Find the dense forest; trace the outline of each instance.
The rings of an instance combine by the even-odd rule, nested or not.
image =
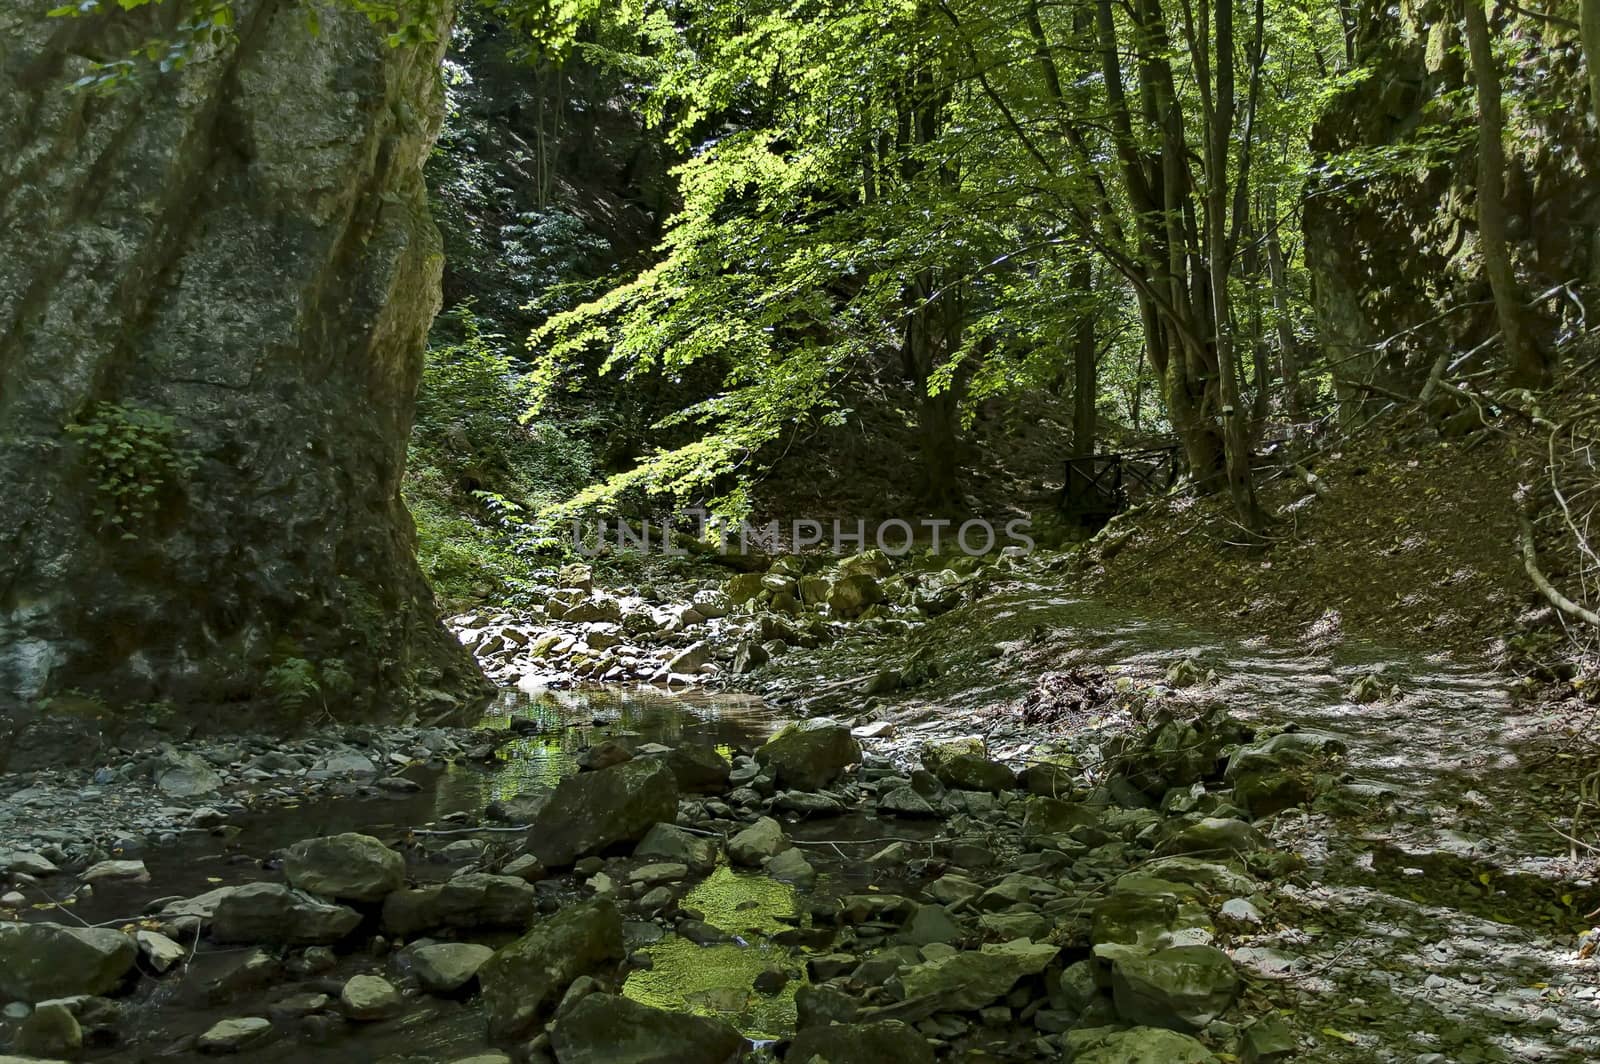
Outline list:
[[[597,11],[552,32],[504,11],[467,14],[456,36],[462,74],[434,163],[437,211],[454,251],[423,400],[413,494],[435,580],[481,551],[539,543],[539,514],[648,513],[687,503],[735,520],[778,515],[819,466],[840,483],[807,499],[827,512],[962,514],[1040,505],[1064,458],[1176,443],[1188,487],[1228,498],[1244,539],[1271,540],[1254,459],[1274,448],[1302,461],[1329,450],[1327,440],[1457,437],[1508,411],[1531,412],[1520,390],[1581,380],[1594,203],[1586,184],[1596,143],[1586,93],[1579,13],[1496,12],[1496,23],[1315,4],[1245,10],[1024,4],[1011,8],[892,5],[889,9]],[[442,520],[475,511],[477,530]]]
[[[0,1061],[199,1060],[492,1064],[1175,1064],[1579,1062],[1600,1058],[1600,747],[1595,726],[1600,668],[1600,342],[1600,0],[801,0],[82,0],[0,0]]]

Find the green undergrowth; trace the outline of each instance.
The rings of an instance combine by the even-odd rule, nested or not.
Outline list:
[[[403,493],[417,526],[419,561],[446,609],[484,601],[515,602],[525,595],[537,569],[566,561],[569,553],[559,540],[529,535],[527,521],[540,509],[567,497],[594,477],[595,457],[589,440],[593,425],[557,415],[545,420],[526,420],[525,375],[514,340],[490,330],[468,305],[441,317],[427,353]]]

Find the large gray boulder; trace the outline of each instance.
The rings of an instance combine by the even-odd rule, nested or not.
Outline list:
[[[1156,851],[1161,855],[1194,855],[1211,858],[1243,857],[1267,847],[1268,841],[1261,831],[1243,820],[1220,817],[1206,817],[1181,827],[1160,843]]]
[[[676,821],[679,788],[671,771],[661,762],[651,759],[637,759],[592,772],[586,772],[564,779],[534,819],[528,834],[528,850],[547,868],[570,866],[577,858],[601,852],[620,843],[638,841],[657,823]]]
[[[1131,1023],[1182,1031],[1199,1031],[1228,1008],[1238,995],[1240,983],[1231,959],[1215,947],[1199,945],[1177,946],[1141,956],[1120,956],[1112,965],[1113,997],[1119,1016]]]
[[[111,929],[71,927],[50,923],[0,923],[0,998],[31,1002],[81,995],[102,995],[118,986],[136,962],[137,948],[133,938]]]
[[[840,777],[847,767],[860,761],[862,749],[847,727],[827,718],[819,718],[790,724],[756,751],[757,763],[773,768],[778,786],[803,790],[817,790],[825,787]]]
[[[680,862],[699,874],[709,873],[717,865],[718,845],[711,839],[696,835],[674,824],[658,823],[649,830],[632,852],[635,858]]]
[[[779,822],[770,817],[762,817],[730,838],[727,845],[729,859],[733,864],[751,867],[760,866],[763,861],[791,848],[792,844],[785,835]]]
[[[267,1018],[246,1016],[224,1019],[214,1024],[198,1037],[197,1046],[202,1052],[220,1054],[237,1053],[244,1049],[270,1040],[273,1034],[273,1024]]]
[[[1346,753],[1347,747],[1343,740],[1333,734],[1316,731],[1287,731],[1239,748],[1229,759],[1224,779],[1234,783],[1241,775],[1288,768],[1335,758]]]
[[[986,791],[998,793],[1017,788],[1017,774],[1003,763],[968,754],[961,754],[950,758],[942,763],[936,773],[937,778],[948,787],[963,790]]]
[[[971,1011],[984,1007],[1009,992],[1021,978],[1040,973],[1059,956],[1060,947],[1046,943],[1034,943],[1024,940],[985,946],[980,950],[955,952],[903,970],[891,983],[891,987],[907,1005],[896,1014],[906,1020],[924,1018],[940,1011]]]
[[[592,992],[562,1013],[554,1025],[551,1041],[558,1064],[727,1064],[738,1059],[747,1042],[737,1030],[720,1020],[654,1008],[620,996]]]
[[[1093,906],[1090,936],[1094,945],[1113,944],[1139,946],[1151,948],[1177,944],[1171,937],[1185,930],[1210,932],[1210,922],[1199,890],[1186,884],[1170,882],[1153,877],[1129,874],[1123,877]]]
[[[346,981],[341,990],[339,999],[341,1008],[347,1018],[356,1021],[374,1021],[389,1018],[399,1013],[404,1008],[404,1000],[396,988],[385,978],[372,974],[359,974]]]
[[[477,969],[492,1039],[513,1039],[526,1033],[577,977],[623,959],[624,951],[621,914],[609,901],[597,900],[567,907],[497,952]]]
[[[537,892],[532,883],[518,877],[485,873],[469,873],[452,877],[439,887],[436,903],[436,911],[442,926],[467,929],[525,928],[532,918],[537,905]]]
[[[1335,735],[1312,731],[1292,731],[1282,733],[1241,748],[1230,758],[1224,779],[1233,784],[1233,802],[1257,818],[1312,801],[1323,787],[1330,785],[1333,762],[1346,752],[1346,745]]]
[[[161,792],[172,797],[193,797],[215,793],[222,788],[223,780],[200,755],[192,753],[181,753],[169,750],[164,753],[153,770],[153,779]]]
[[[408,951],[412,971],[423,989],[434,994],[451,994],[459,991],[474,980],[479,969],[495,953],[490,947],[474,943],[429,943]]]
[[[731,767],[727,760],[712,747],[691,744],[682,744],[663,753],[652,755],[668,767],[682,792],[719,794],[727,789]]]
[[[361,922],[360,914],[349,907],[331,903],[280,884],[262,882],[244,885],[222,895],[216,903],[210,929],[211,938],[220,943],[269,943],[283,945],[323,945],[335,943],[349,935]]]
[[[80,1056],[83,1042],[83,1030],[76,1016],[66,1003],[58,1001],[40,1003],[23,1021],[18,1029],[15,1041],[17,1048],[35,1058],[60,1058]],[[5,1058],[0,1057],[0,1064],[4,1064]]]
[[[531,883],[517,877],[484,873],[470,873],[453,877],[444,883],[413,890],[397,890],[385,898],[381,921],[387,932],[405,937],[427,930],[444,927],[479,930],[512,928],[520,930],[527,927],[534,914],[538,900],[536,890]]]
[[[289,847],[284,857],[284,871],[291,885],[311,893],[331,898],[361,902],[379,901],[405,884],[405,862],[403,856],[372,836],[356,833],[345,833],[337,835],[304,840]]]
[[[171,39],[168,5],[103,5],[85,18],[49,18],[56,0],[15,0],[0,6],[0,373],[0,583],[0,746],[12,769],[45,758],[92,757],[98,733],[117,729],[120,709],[160,700],[237,725],[331,705],[340,718],[460,708],[460,695],[485,690],[464,649],[444,631],[414,557],[412,524],[399,492],[425,337],[440,302],[441,242],[428,213],[422,170],[443,113],[439,70],[453,4],[418,7],[422,23],[402,47],[350,5],[328,6],[314,31],[302,6],[266,0],[231,3],[236,30],[195,45],[185,61],[164,72],[142,60],[110,93],[70,88],[146,39]],[[43,701],[71,689],[92,697],[100,712],[76,712],[73,699]]]
[[[872,605],[883,601],[883,592],[875,577],[868,573],[862,572],[843,576],[830,587],[827,593],[827,602],[834,615],[846,619],[855,618]]]

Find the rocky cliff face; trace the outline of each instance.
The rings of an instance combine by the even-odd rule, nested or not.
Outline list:
[[[1313,132],[1313,149],[1334,167],[1308,183],[1304,219],[1307,262],[1314,280],[1314,301],[1331,362],[1340,375],[1413,392],[1445,345],[1463,354],[1495,334],[1495,319],[1477,245],[1476,210],[1477,159],[1475,111],[1456,7],[1441,0],[1414,0],[1394,6],[1382,0],[1362,0],[1355,49],[1372,75],[1333,101]],[[1600,141],[1589,124],[1585,75],[1575,29],[1520,16],[1493,28],[1515,57],[1502,81],[1508,110],[1506,183],[1509,233],[1518,274],[1530,298],[1569,283],[1576,292],[1600,279],[1595,240],[1600,233],[1600,189],[1591,178],[1600,168]],[[1538,307],[1545,343],[1570,326],[1578,311],[1572,297],[1556,293]]]
[[[440,43],[394,49],[360,16],[326,8],[317,31],[294,0],[241,0],[232,40],[200,46],[179,73],[144,73],[102,93],[71,90],[95,60],[124,54],[131,43],[172,33],[166,4],[80,19],[46,18],[56,0],[20,0],[0,7],[0,737],[67,720],[90,731],[170,705],[181,722],[238,726],[267,711],[342,719],[439,711],[481,690],[477,673],[437,622],[430,593],[413,563],[411,522],[397,495],[425,333],[439,303],[440,243],[427,209],[420,169],[438,129]],[[444,11],[432,35],[447,39]]]

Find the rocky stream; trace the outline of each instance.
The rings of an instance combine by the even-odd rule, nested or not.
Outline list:
[[[1586,931],[1600,894],[1574,832],[1570,791],[1519,731],[1519,708],[1493,673],[1366,645],[1317,651],[1232,639],[1060,594],[1059,562],[1045,557],[947,569],[895,569],[880,557],[811,576],[788,563],[679,595],[608,594],[574,571],[543,608],[457,617],[454,626],[505,691],[476,728],[327,729],[304,738],[243,737],[118,751],[101,765],[1,778],[0,1059],[181,1060],[225,1054],[261,1061],[526,1061],[565,1064],[721,1064],[744,1056],[810,1064],[1069,1061],[1079,1063],[1583,1061],[1600,1057],[1600,1005]]]

